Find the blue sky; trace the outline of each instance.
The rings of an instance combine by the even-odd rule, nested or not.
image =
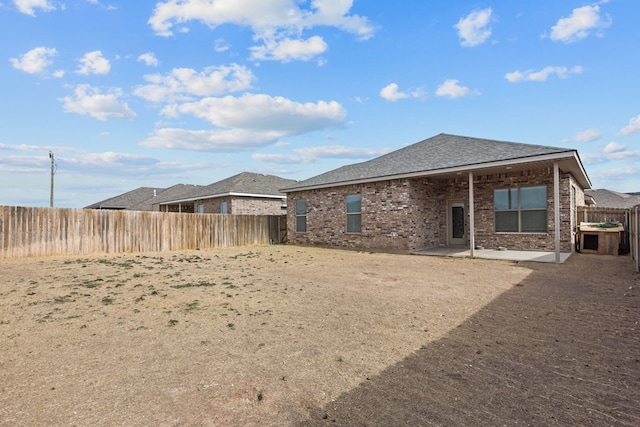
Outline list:
[[[206,185],[246,170],[302,180],[349,163],[360,162],[440,133],[444,133],[577,149],[594,187],[626,192],[640,191],[640,3],[636,0],[583,1],[425,0],[168,0],[164,1],[74,0],[0,0],[0,90],[3,107],[0,122],[0,205],[49,206],[51,151],[55,159],[55,207],[82,207],[142,186],[165,187],[180,183]]]

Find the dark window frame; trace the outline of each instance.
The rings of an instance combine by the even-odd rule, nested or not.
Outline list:
[[[351,233],[358,234],[362,232],[361,219],[361,208],[362,198],[360,194],[350,194],[345,197],[346,225],[346,232]]]
[[[547,185],[540,186],[520,187],[498,189],[494,189],[494,226],[495,232],[516,233],[548,233],[548,221]]]
[[[302,233],[307,232],[307,199],[296,199],[295,209],[296,227],[296,233]]]

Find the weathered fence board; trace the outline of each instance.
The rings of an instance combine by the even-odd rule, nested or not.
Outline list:
[[[621,208],[585,207],[581,205],[578,209],[578,222],[602,223],[609,222],[619,222],[626,225],[629,209]]]
[[[283,218],[269,216],[178,213],[165,212],[131,211],[0,206],[0,258],[73,254],[134,252],[153,252],[276,243],[283,242],[281,233],[274,233],[274,221],[281,225]]]
[[[629,231],[630,237],[630,245],[631,255],[635,263],[635,271],[640,273],[640,258],[639,260],[640,252],[640,229],[640,205],[630,209]]]

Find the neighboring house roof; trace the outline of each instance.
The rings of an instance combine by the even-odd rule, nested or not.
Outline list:
[[[156,193],[156,195],[133,206],[129,209],[136,210],[153,210],[153,205],[161,204],[161,203],[178,198],[188,195],[201,186],[189,184],[177,184]]]
[[[173,203],[221,197],[230,195],[269,198],[284,198],[287,196],[279,189],[296,184],[297,180],[286,179],[271,175],[245,172],[236,175],[208,185],[199,187],[182,197],[164,201],[161,204]]]
[[[585,190],[585,195],[591,197],[595,203],[595,207],[618,208],[622,208],[624,209],[633,207],[640,204],[640,195],[615,192],[615,191],[604,189],[597,189],[595,190]]]
[[[555,147],[517,143],[453,135],[443,133],[365,162],[344,166],[282,189],[285,192],[391,179],[427,176],[454,176],[462,172],[482,170],[488,174],[493,170],[497,173],[503,173],[509,170],[523,170],[529,167],[531,162],[543,162],[551,168],[557,160],[562,170],[571,172],[584,188],[590,188],[590,183],[576,150]]]
[[[122,194],[93,204],[85,207],[87,209],[132,209],[132,207],[141,203],[151,198],[164,190],[163,188],[149,187],[141,187]]]

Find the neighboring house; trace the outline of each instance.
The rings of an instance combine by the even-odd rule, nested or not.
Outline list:
[[[159,211],[160,203],[182,197],[191,193],[201,187],[201,186],[189,184],[176,184],[157,193],[155,196],[133,206],[132,210],[144,210]],[[168,211],[172,212],[193,213],[193,205],[187,205],[183,206],[171,206]]]
[[[640,195],[632,193],[621,193],[605,189],[599,189],[595,190],[585,190],[585,196],[590,199],[590,205],[597,208],[609,208],[628,209],[635,206],[640,205]]]
[[[187,207],[198,213],[217,213],[241,215],[245,214],[262,215],[286,215],[286,195],[279,189],[294,185],[297,181],[270,175],[245,172],[239,174],[208,185],[199,187],[188,194],[169,200],[164,200],[158,204],[159,210],[164,211],[177,209],[183,211]]]
[[[93,204],[85,207],[85,209],[98,209],[121,210],[132,210],[134,206],[136,206],[150,199],[154,198],[158,194],[165,190],[164,188],[150,187],[142,187],[105,200]]]
[[[288,241],[296,244],[397,251],[409,251],[451,245],[466,245],[473,252],[476,247],[555,251],[557,261],[561,252],[571,252],[574,247],[577,206],[584,205],[584,190],[591,185],[576,150],[441,134],[368,161],[342,167],[283,188],[288,200]]]

